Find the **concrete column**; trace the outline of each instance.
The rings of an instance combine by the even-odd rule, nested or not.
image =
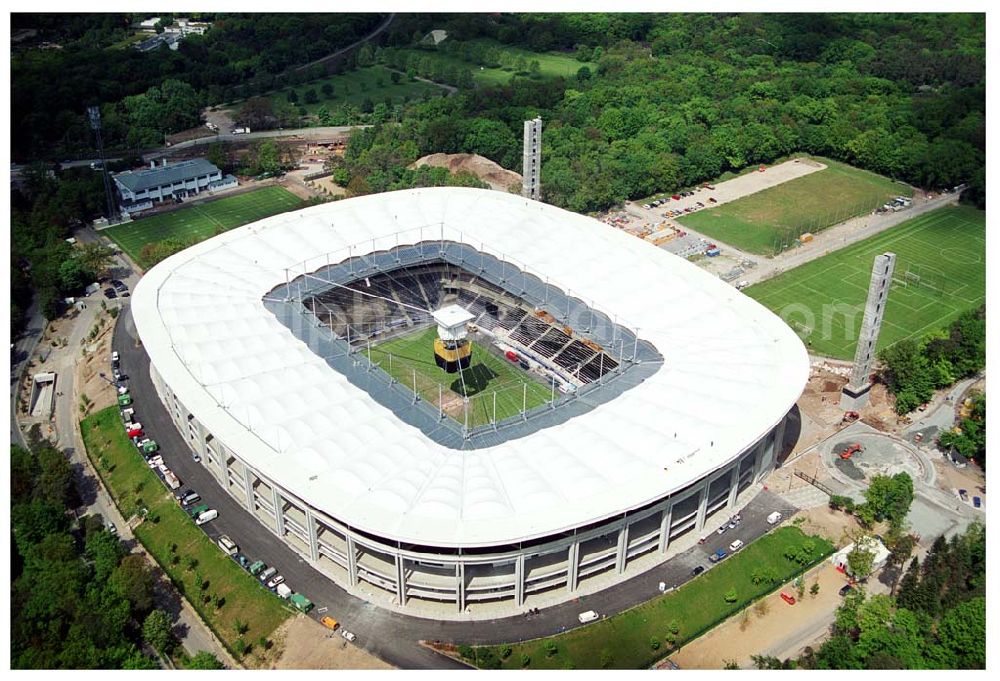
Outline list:
[[[272,485],[272,502],[274,507],[276,532],[279,538],[284,536],[283,501],[280,493],[278,489],[275,485]]]
[[[404,564],[404,560],[402,556],[397,553],[395,557],[396,569],[396,582],[397,600],[398,604],[402,606],[406,604],[405,573]]]
[[[696,533],[701,533],[704,527],[706,517],[709,492],[711,480],[707,478],[700,492],[699,506],[696,519],[696,524],[695,529]]]
[[[358,582],[357,555],[357,550],[355,542],[351,536],[346,536],[347,546],[347,558],[349,582],[351,586],[356,586]]]
[[[315,518],[307,507],[305,510],[307,532],[311,561],[317,561],[319,557],[318,546],[318,540],[316,522]]]
[[[615,570],[616,568],[616,574],[623,574],[626,562],[629,531],[628,519],[626,518],[623,522],[621,529],[619,530]]]
[[[248,466],[243,462],[243,476],[246,499],[245,506],[250,513],[256,515],[255,511],[254,492],[252,482],[252,474]],[[228,479],[227,481],[227,490],[228,488]]]
[[[672,521],[673,502],[662,512],[662,519],[661,523],[658,550],[660,553],[664,553],[667,549],[669,545],[669,538]]]
[[[525,590],[525,558],[523,554],[517,556],[515,564],[515,605],[519,607],[524,604]]]
[[[765,468],[765,453],[766,435],[758,444],[755,451],[755,469],[754,480],[758,481],[761,477]]]
[[[737,497],[739,484],[739,479],[740,459],[737,460],[733,465],[730,478],[730,488],[727,503],[727,509],[731,509],[735,505]]]
[[[456,571],[456,592],[458,608],[459,612],[464,612],[466,605],[465,578],[465,567],[464,563],[460,562],[455,565]]]
[[[781,454],[783,450],[783,444],[784,436],[788,420],[788,416],[787,414],[778,425],[775,431],[775,447],[774,462],[777,463],[777,459]]]
[[[568,564],[567,573],[567,590],[572,593],[577,589],[578,583],[579,555],[579,549],[580,545],[578,541],[574,541],[569,547],[567,560]]]

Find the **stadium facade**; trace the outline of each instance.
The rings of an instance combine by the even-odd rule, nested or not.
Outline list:
[[[787,418],[808,378],[808,356],[799,338],[775,314],[692,264],[598,221],[513,195],[467,188],[431,188],[361,197],[267,218],[191,247],[156,266],[136,285],[132,305],[136,329],[150,358],[153,383],[176,425],[220,485],[268,530],[346,589],[382,589],[408,610],[427,602],[452,603],[459,610],[503,600],[521,605],[534,594],[575,596],[592,585],[626,578],[686,535],[702,533],[707,517],[730,508],[777,464]],[[473,313],[484,344],[516,349],[553,388],[549,402],[474,424],[462,410],[448,414],[430,398],[371,359],[374,340],[426,322],[411,310],[457,301]]]

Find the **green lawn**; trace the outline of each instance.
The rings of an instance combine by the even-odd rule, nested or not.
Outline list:
[[[232,652],[239,637],[233,625],[237,619],[249,625],[244,640],[254,646],[254,652],[259,652],[259,638],[269,637],[292,614],[279,598],[264,588],[250,575],[224,554],[185,513],[138,453],[125,434],[117,407],[110,407],[88,417],[81,422],[81,430],[88,455],[124,514],[128,516],[141,508],[148,508],[147,519],[134,529],[135,535]],[[217,609],[214,596],[224,596],[225,604]],[[206,590],[200,590],[198,576],[209,584]],[[188,569],[189,559],[197,559],[195,570]],[[204,603],[204,595],[212,596],[212,603]],[[179,557],[177,564],[172,563],[175,555]]]
[[[674,645],[678,647],[739,611],[758,598],[768,593],[833,552],[834,546],[823,537],[805,535],[798,527],[786,526],[766,535],[675,591],[653,599],[628,611],[556,636],[509,645],[511,652],[501,663],[501,668],[558,669],[597,669],[604,668],[637,669],[647,668],[668,653],[670,646],[665,640],[673,622],[679,626]],[[496,666],[482,663],[482,658],[502,659],[505,646],[481,646],[473,648],[473,659],[479,657],[481,666]],[[813,547],[806,568],[784,557],[787,550],[798,551],[810,541]],[[772,570],[778,581],[754,584],[752,577],[755,572]],[[735,588],[737,600],[727,604],[723,595]],[[588,610],[586,598],[580,597],[579,611]],[[527,665],[522,664],[524,654],[531,658]],[[550,654],[547,644],[555,645],[555,652]]]
[[[282,187],[271,186],[245,193],[194,205],[171,212],[138,219],[132,222],[111,227],[103,232],[116,241],[123,251],[141,266],[149,266],[140,255],[145,245],[170,239],[177,239],[195,242],[204,240],[216,234],[269,216],[303,207],[303,201]]]
[[[366,98],[376,104],[390,100],[393,105],[417,99],[444,95],[448,93],[444,88],[425,82],[408,80],[405,75],[399,73],[400,81],[393,84],[391,70],[381,65],[376,65],[314,81],[269,94],[272,100],[287,100],[289,90],[295,90],[299,98],[295,105],[306,109],[308,115],[314,115],[320,108],[325,107],[331,111],[349,104],[359,109]],[[319,99],[316,103],[305,103],[305,92],[310,89],[314,89]],[[332,96],[327,100],[322,90],[323,85],[328,83],[333,86]]]
[[[943,328],[963,311],[983,304],[985,300],[985,213],[970,207],[944,207],[907,221],[880,234],[832,253],[749,288],[745,292],[784,318],[803,338],[811,352],[851,360],[855,350],[874,257],[888,250],[897,254],[894,274],[878,344],[880,349],[905,338],[916,337]]]
[[[794,244],[796,237],[807,232],[815,233],[852,217],[868,213],[895,196],[912,196],[912,189],[884,177],[827,159],[818,159],[829,167],[715,208],[705,209],[680,218],[680,223],[706,235],[748,252],[764,255],[773,255]]]
[[[480,345],[473,343],[471,365],[461,374],[450,374],[439,368],[434,361],[433,342],[437,335],[436,326],[415,333],[390,340],[372,347],[370,359],[406,387],[412,387],[416,370],[417,393],[426,401],[436,407],[442,394],[446,413],[460,422],[465,422],[461,397],[466,394],[469,398],[469,427],[475,427],[493,422],[494,394],[496,394],[496,420],[500,421],[520,413],[525,400],[525,386],[527,386],[526,401],[528,411],[551,400],[551,386],[545,385],[508,361],[497,357]],[[439,385],[443,387],[443,392],[439,393]]]
[[[539,61],[539,75],[544,78],[562,77],[568,79],[574,78],[581,67],[586,66],[595,74],[598,66],[594,63],[577,61],[573,55],[560,53],[541,53],[511,46],[506,46],[491,40],[475,40],[468,43],[478,43],[499,49],[503,53],[510,55],[515,60],[522,56],[529,65],[531,61]],[[508,83],[515,73],[515,69],[509,66],[500,68],[487,68],[465,61],[442,50],[425,50],[417,48],[408,48],[400,51],[408,52],[454,67],[471,70],[476,83],[483,86],[504,85]]]

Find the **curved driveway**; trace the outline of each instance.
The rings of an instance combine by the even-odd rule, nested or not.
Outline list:
[[[689,549],[660,566],[606,590],[542,610],[540,614],[525,618],[521,612],[511,617],[482,621],[442,621],[411,616],[378,607],[346,592],[259,524],[238,502],[221,489],[209,471],[193,461],[188,448],[159,399],[150,379],[148,357],[137,341],[129,307],[124,308],[115,329],[114,348],[120,352],[123,369],[128,376],[135,409],[147,431],[160,445],[165,462],[181,478],[184,488],[195,488],[207,504],[220,511],[218,519],[203,527],[209,535],[230,534],[246,554],[278,568],[293,589],[306,595],[318,606],[311,615],[318,620],[322,608],[358,635],[358,645],[400,668],[466,668],[462,664],[438,654],[419,644],[422,639],[473,644],[510,642],[541,637],[580,626],[576,616],[581,610],[592,609],[608,616],[656,597],[658,581],[677,586],[690,579],[691,569],[698,564],[709,566],[707,556],[730,542],[732,532],[720,536],[712,533],[706,544]],[[781,510],[788,518],[795,509],[768,492],[761,492],[742,512],[741,538],[749,542],[767,531],[766,517],[772,510]]]

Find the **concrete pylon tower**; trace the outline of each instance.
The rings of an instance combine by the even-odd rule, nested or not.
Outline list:
[[[542,128],[542,120],[540,116],[524,122],[522,178],[522,196],[534,200],[540,200],[541,136]]]
[[[873,266],[869,290],[850,380],[843,390],[841,400],[841,407],[846,410],[857,410],[867,405],[871,386],[869,378],[875,355],[875,351],[892,279],[896,255],[888,252],[876,257]]]

